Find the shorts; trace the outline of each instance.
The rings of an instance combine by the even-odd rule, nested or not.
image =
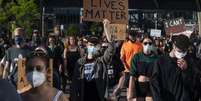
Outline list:
[[[135,89],[136,87],[136,91],[134,91],[134,96],[135,98],[140,97],[152,97],[152,94],[150,88],[149,82],[136,82],[135,85],[136,83]]]
[[[125,72],[124,77],[125,78],[124,82],[123,87],[128,88],[129,86],[130,74],[129,72]]]

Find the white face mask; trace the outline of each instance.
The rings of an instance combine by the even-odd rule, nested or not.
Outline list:
[[[187,52],[183,52],[185,53],[181,52],[175,51],[175,57],[178,59],[184,58],[187,54]]]
[[[147,54],[150,54],[153,50],[153,46],[151,45],[143,45],[143,52]]]
[[[196,42],[193,43],[195,47],[197,44]]]
[[[31,83],[34,88],[41,86],[46,80],[46,77],[44,73],[36,71],[32,71],[34,72],[30,72],[27,74],[27,78],[30,83]]]
[[[87,49],[87,55],[88,53],[87,57],[88,59],[92,59],[93,57],[93,55],[97,50],[98,49],[93,46],[89,46]]]

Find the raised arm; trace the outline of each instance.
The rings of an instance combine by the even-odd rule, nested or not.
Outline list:
[[[116,50],[115,43],[113,40],[113,37],[112,39],[111,35],[108,30],[109,28],[110,21],[106,19],[103,21],[104,28],[104,32],[106,35],[107,41],[109,42],[108,47],[104,53],[103,57],[104,61],[109,63],[114,55]]]

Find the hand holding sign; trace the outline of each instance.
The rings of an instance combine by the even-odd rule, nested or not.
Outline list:
[[[25,69],[25,59],[20,56],[19,57],[17,62],[18,68],[18,74],[17,89],[18,93],[23,93],[31,89],[32,88],[31,84],[27,81]]]
[[[104,19],[103,22],[104,28],[104,32],[109,43],[110,42],[112,41],[111,37],[111,33],[109,31],[110,21],[108,19]]]
[[[110,21],[108,19],[104,19],[103,22],[104,25],[106,25],[110,24]]]

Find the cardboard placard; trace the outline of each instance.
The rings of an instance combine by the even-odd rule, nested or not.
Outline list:
[[[113,36],[113,39],[118,40],[125,40],[126,38],[126,33],[127,25],[125,24],[110,24],[109,27],[109,35],[110,33],[112,38]]]
[[[177,18],[177,19],[165,21],[164,24],[165,29],[167,37],[168,36],[170,36],[170,34],[178,33],[186,31],[185,22],[183,18]]]
[[[111,23],[116,24],[128,24],[128,0],[83,0],[83,9],[84,7],[83,16],[84,16],[83,20],[86,21],[102,22],[105,19],[107,19],[111,21]]]
[[[161,37],[161,30],[155,29],[151,29],[150,34],[150,36],[157,37]]]
[[[49,62],[49,66],[47,70],[47,81],[50,86],[53,87],[53,59],[50,59]]]
[[[18,93],[23,93],[31,89],[32,87],[30,83],[28,81],[26,77],[25,66],[25,59],[23,58],[19,58],[17,62],[18,70],[18,74],[17,89]]]
[[[193,32],[193,31],[186,30],[186,31],[179,33],[175,33],[174,36],[180,35],[184,35],[190,38],[190,37]]]

